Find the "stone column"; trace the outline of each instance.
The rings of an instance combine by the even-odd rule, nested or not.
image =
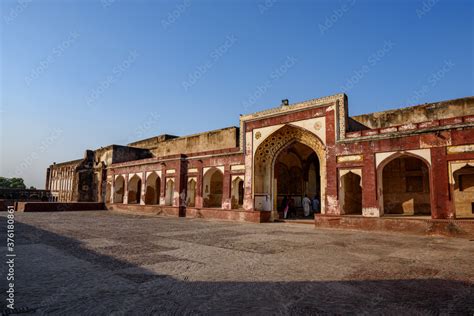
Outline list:
[[[338,178],[337,165],[335,151],[335,136],[339,131],[339,127],[335,125],[335,111],[333,110],[326,112],[326,153],[325,170],[321,170],[326,174],[324,178],[321,173],[321,179],[326,179],[326,184],[322,183],[322,189],[324,189],[324,197],[322,191],[321,196],[321,214],[334,215],[340,215],[339,211],[338,190]],[[322,161],[319,162],[324,166]]]
[[[252,190],[252,186],[253,176],[252,172],[253,160],[252,145],[253,137],[252,132],[245,133],[244,129],[245,137],[244,135],[245,141],[244,151],[245,163],[245,168],[244,191],[244,203],[243,208],[248,211],[254,210],[254,202]]]
[[[429,169],[430,192],[431,216],[435,219],[455,218],[455,214],[454,199],[450,196],[449,175],[448,165],[446,157],[446,151],[444,147],[436,147],[430,149],[432,167],[428,166]]]
[[[378,217],[382,216],[379,204],[380,195],[383,192],[378,192],[378,184],[376,164],[375,159],[375,155],[371,151],[368,144],[364,144],[364,164],[362,170],[362,212],[363,216],[368,217]]]
[[[140,198],[140,205],[145,205],[145,196],[147,183],[146,172],[145,170],[143,173],[142,171],[142,179],[141,183],[142,183],[141,187]]]
[[[160,180],[161,184],[160,187],[159,204],[161,205],[165,205],[166,203],[165,197],[166,193],[166,166],[167,165],[163,164],[161,166],[161,175]]]
[[[196,189],[195,206],[197,208],[202,208],[203,206],[203,168],[202,161],[197,168],[198,172],[197,177]]]
[[[124,191],[123,204],[128,204],[128,186],[129,178],[129,174],[126,174],[124,178],[125,178],[124,185]]]
[[[230,168],[229,164],[224,166],[223,183],[223,190],[222,205],[222,209],[226,209],[230,210],[232,205],[231,204],[231,179]]]
[[[115,203],[115,174],[112,174],[111,190],[112,192],[111,191],[111,196],[110,201],[112,204]]]
[[[187,180],[186,182],[187,174],[187,162],[181,159],[180,160],[176,169],[175,178],[175,190],[178,194],[178,195],[173,204],[179,208],[179,216],[185,216],[185,201],[187,186]]]

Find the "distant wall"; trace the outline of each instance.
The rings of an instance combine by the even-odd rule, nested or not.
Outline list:
[[[225,149],[238,147],[239,129],[235,127],[228,128],[184,137],[172,139],[165,142],[159,143],[156,147],[151,149],[155,157],[159,157],[180,154],[188,154],[208,151]]]
[[[132,147],[141,148],[151,148],[155,147],[160,143],[171,139],[178,138],[178,136],[171,135],[167,134],[162,134],[164,135],[161,135],[142,140],[136,141],[128,144],[128,146]]]
[[[151,158],[152,156],[151,152],[147,149],[125,146],[113,145],[112,163],[117,163],[136,160],[148,158]]]
[[[15,200],[7,199],[0,199],[0,211],[7,211],[9,206],[14,206],[15,202]]]
[[[49,212],[72,211],[77,211],[100,210],[106,209],[103,203],[79,202],[62,203],[60,202],[16,202],[16,212]]]
[[[411,123],[417,123],[435,120],[474,115],[474,97],[465,98],[428,104],[394,110],[354,116],[349,119],[349,130],[352,131],[363,129],[361,125],[371,129],[382,128],[401,125]],[[356,122],[351,122],[352,120]]]

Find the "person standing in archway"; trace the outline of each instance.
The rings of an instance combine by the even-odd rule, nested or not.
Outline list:
[[[308,197],[306,193],[302,201],[303,206],[304,216],[307,217],[310,215],[311,205],[312,204],[310,199]]]
[[[283,214],[283,218],[286,219],[288,215],[289,205],[289,200],[287,196],[286,195],[283,199],[282,204]]]
[[[320,202],[318,196],[315,196],[312,202],[312,206],[314,214],[315,213],[319,213],[320,207]]]

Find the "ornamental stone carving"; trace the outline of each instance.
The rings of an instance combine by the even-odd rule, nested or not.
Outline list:
[[[317,136],[305,130],[292,126],[286,125],[267,138],[258,148],[255,154],[255,158],[256,162],[266,163],[272,160],[278,152],[289,144],[295,141],[300,142],[308,146],[314,150],[320,158],[324,154],[325,148],[324,146]]]

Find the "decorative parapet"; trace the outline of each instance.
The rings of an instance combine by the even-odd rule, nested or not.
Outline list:
[[[278,116],[312,108],[327,106],[335,102],[335,113],[336,139],[344,139],[346,135],[347,117],[347,96],[342,93],[333,95],[292,104],[269,109],[245,115],[241,115],[240,120],[240,148],[242,152],[245,147],[244,135],[245,133],[245,123],[249,121],[257,120],[269,117]]]
[[[338,100],[344,100],[345,94],[339,94],[313,99],[307,101],[291,104],[287,106],[282,106],[245,115],[242,115],[241,118],[242,121],[246,121],[256,119],[260,119],[265,117],[284,114],[295,111],[303,109],[326,105],[329,103],[334,102]]]

